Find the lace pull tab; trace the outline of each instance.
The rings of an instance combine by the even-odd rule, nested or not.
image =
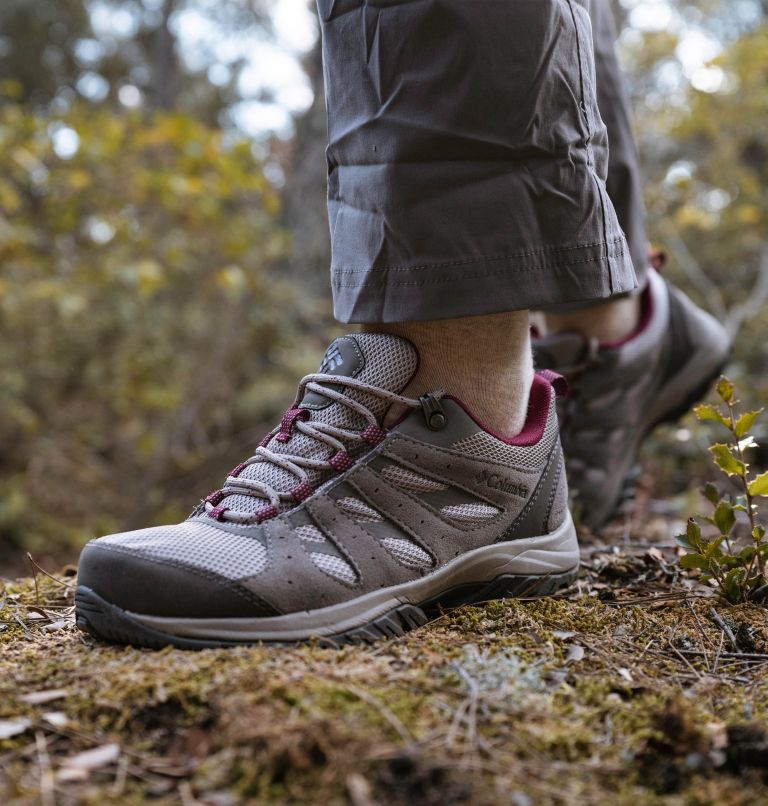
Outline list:
[[[557,398],[562,398],[566,396],[568,392],[569,386],[568,382],[565,377],[549,369],[538,371],[539,376],[548,381],[554,390]]]
[[[445,427],[446,421],[446,416],[443,408],[438,399],[430,393],[426,393],[419,398],[426,424],[429,429],[433,431],[438,431]]]

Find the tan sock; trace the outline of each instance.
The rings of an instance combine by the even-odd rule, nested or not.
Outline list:
[[[413,379],[402,393],[415,398],[428,391],[441,389],[465,403],[474,416],[489,428],[505,436],[514,436],[522,430],[526,418],[528,398],[533,378],[533,367],[530,342],[529,315],[526,310],[446,320],[368,325],[363,325],[364,332],[383,332],[405,337],[415,346],[419,354],[419,366]],[[395,412],[391,412],[386,421],[395,420]]]
[[[576,331],[588,338],[595,338],[602,342],[617,342],[629,336],[639,325],[641,313],[641,295],[633,295],[599,303],[577,310],[565,312],[548,312],[544,313],[545,329],[547,333],[566,331]]]

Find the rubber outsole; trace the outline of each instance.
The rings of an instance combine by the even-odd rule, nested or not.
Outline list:
[[[419,604],[402,604],[373,620],[351,630],[322,638],[310,636],[301,641],[292,642],[203,640],[177,637],[148,628],[120,608],[108,602],[86,586],[78,586],[76,593],[76,615],[78,627],[94,637],[111,643],[126,644],[158,650],[167,646],[192,650],[261,644],[292,645],[314,642],[324,646],[338,647],[349,643],[366,643],[403,636],[407,632],[426,623],[446,610],[469,604],[484,602],[496,599],[549,596],[564,587],[571,585],[578,577],[578,567],[564,573],[539,576],[502,575],[489,582],[455,587]]]

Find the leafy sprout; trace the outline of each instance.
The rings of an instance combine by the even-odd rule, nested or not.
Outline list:
[[[722,376],[715,386],[723,405],[702,404],[693,409],[699,420],[715,422],[728,430],[728,441],[715,443],[710,448],[714,464],[737,485],[737,495],[721,495],[713,483],[707,484],[702,492],[713,508],[713,514],[703,519],[717,530],[712,538],[705,537],[700,524],[694,519],[689,520],[685,533],[676,540],[688,552],[679,559],[681,568],[700,571],[700,580],[713,585],[719,594],[732,603],[768,600],[768,580],[765,573],[768,560],[768,544],[765,527],[761,522],[757,499],[768,496],[768,472],[753,475],[745,453],[757,445],[752,430],[763,409],[739,413],[734,384]],[[740,520],[748,523],[749,535],[746,541],[737,537],[737,526]]]

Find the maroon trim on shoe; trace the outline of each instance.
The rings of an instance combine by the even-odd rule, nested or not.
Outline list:
[[[630,334],[623,338],[612,342],[599,342],[598,349],[617,349],[636,338],[648,328],[652,320],[655,308],[654,301],[651,291],[650,282],[641,293],[641,309],[640,320],[637,326]]]
[[[564,398],[568,393],[570,387],[566,378],[553,370],[545,369],[537,371],[537,374],[549,382],[556,394],[558,398]]]
[[[248,466],[247,463],[240,463],[234,468],[230,471],[229,476],[232,477],[238,477],[241,472]]]
[[[266,520],[274,518],[278,516],[279,512],[278,508],[272,505],[268,505],[257,510],[252,517],[252,522],[258,524]]]
[[[295,500],[299,502],[304,500],[309,497],[315,492],[315,488],[307,481],[303,481],[290,490],[289,493]]]
[[[290,440],[296,421],[300,419],[305,421],[310,418],[311,412],[307,409],[293,407],[284,413],[276,438],[278,441],[284,443]]]
[[[218,506],[208,512],[208,517],[218,521],[222,521],[224,513],[230,508]]]
[[[387,437],[387,432],[377,425],[370,424],[361,432],[360,436],[365,442],[374,447],[380,444]]]
[[[340,450],[329,459],[329,463],[334,470],[339,473],[345,472],[353,466],[354,461],[350,455],[344,450]]]
[[[547,424],[549,409],[552,399],[552,385],[549,380],[540,374],[535,374],[531,388],[529,398],[527,418],[522,431],[514,437],[509,437],[499,434],[479,420],[461,400],[451,396],[445,397],[458,404],[477,425],[492,436],[508,445],[518,447],[529,447],[538,443],[542,437]]]
[[[223,500],[226,494],[223,490],[217,490],[212,493],[204,499],[204,503],[211,503],[215,508]]]

